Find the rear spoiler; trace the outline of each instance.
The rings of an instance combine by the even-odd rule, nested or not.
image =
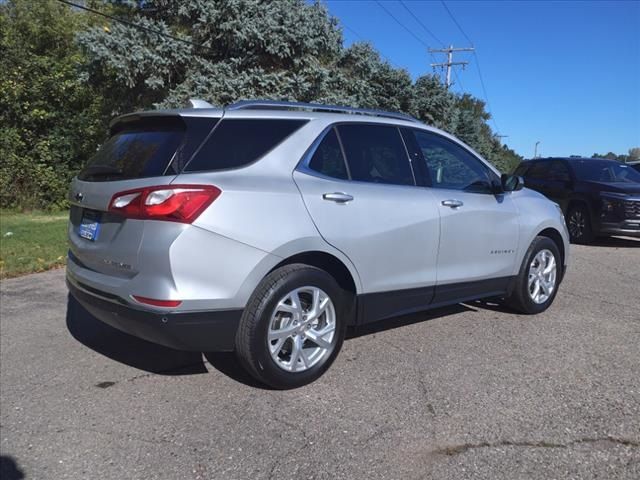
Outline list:
[[[221,118],[224,112],[223,108],[218,108],[203,100],[195,99],[189,99],[189,108],[176,109],[140,111],[122,115],[114,118],[109,124],[110,130],[113,134],[114,126],[128,123],[138,121],[145,117],[172,117],[195,116],[216,116],[217,112]]]

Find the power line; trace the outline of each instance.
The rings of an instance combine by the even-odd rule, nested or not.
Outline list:
[[[481,70],[479,62],[479,58],[474,48],[473,53],[475,60],[476,69],[477,69],[483,93],[486,105],[488,110],[491,115],[491,120],[497,132],[501,131],[500,130],[494,117],[493,110],[490,105],[485,84]],[[450,10],[447,6],[444,0],[441,0],[441,3],[457,27],[472,47],[473,43],[469,37],[458,22]]]
[[[422,22],[404,2],[403,0],[400,0],[400,3],[403,7],[414,19],[427,33],[429,35],[441,46],[445,49],[445,44]],[[460,89],[464,92],[464,87],[458,74],[457,70],[453,69],[453,73],[456,80],[454,84],[460,85]],[[428,51],[433,63],[432,62],[432,67],[438,65],[438,63],[432,52],[434,52],[429,47]],[[450,72],[447,68],[447,88],[449,88],[451,84],[450,79]]]
[[[366,42],[370,42],[369,41],[361,35],[355,30],[344,23],[345,22],[341,19],[340,18],[340,23],[344,28],[348,30],[353,34],[359,39]],[[394,67],[395,68],[400,69],[404,68],[396,64],[388,57],[381,52],[380,53],[381,57],[388,63]]]
[[[340,19],[340,23],[348,30],[361,40],[366,41],[366,39],[358,33],[358,32],[351,28],[347,25],[341,20]]]
[[[412,31],[396,18],[387,8],[382,5],[382,3],[377,0],[374,2],[381,8],[397,23],[406,31],[420,43],[429,49],[429,45],[425,42]]]
[[[482,88],[486,103],[488,108],[491,113],[491,119],[494,126],[499,133],[500,130],[494,117],[493,110],[490,105],[483,77],[481,71],[477,54],[476,54],[474,50],[473,54],[474,54],[476,68],[477,68]]]
[[[428,43],[421,38],[417,35],[403,23],[392,13],[379,1],[375,0],[375,3],[388,15],[399,25],[421,44],[426,47],[429,54],[433,62],[436,63],[436,60],[432,53]],[[429,34],[439,42],[439,41],[427,27],[410,11],[406,5],[402,4],[403,7],[408,10],[410,14],[414,17]],[[456,71],[454,69],[454,74],[456,78],[456,83],[460,85],[462,89],[462,84],[458,76]]]
[[[438,43],[442,44],[442,43],[418,18],[406,5],[402,0],[400,0],[401,5],[407,10],[410,14],[431,37],[435,39]],[[434,56],[429,49],[428,51],[431,58],[434,63],[436,63],[436,60]]]
[[[443,6],[457,27],[469,43],[473,47],[473,43],[464,31],[453,15],[444,1],[445,0],[441,0],[441,2]]]
[[[403,7],[416,21],[427,33],[429,35],[439,44],[444,47],[444,43],[437,37],[433,33],[406,5],[404,1],[400,0],[400,3]]]
[[[121,23],[134,28],[161,36],[199,48],[205,49],[215,53],[215,51],[204,45],[195,43],[181,38],[170,35],[161,31],[140,25],[91,8],[65,0],[57,0],[58,2],[107,18],[113,21]]]

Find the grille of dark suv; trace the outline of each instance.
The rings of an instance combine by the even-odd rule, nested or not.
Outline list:
[[[633,218],[640,217],[640,200],[624,200],[624,206],[625,216],[628,218]]]

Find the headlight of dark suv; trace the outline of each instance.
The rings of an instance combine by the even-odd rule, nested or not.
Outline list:
[[[613,192],[600,192],[601,204],[601,217],[613,217],[620,216],[624,207],[624,199],[626,196],[626,194]]]

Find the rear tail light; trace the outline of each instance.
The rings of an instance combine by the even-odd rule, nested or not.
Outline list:
[[[163,185],[124,191],[117,193],[113,196],[109,205],[109,211],[120,214],[128,218],[171,221],[186,223],[191,223],[222,193],[219,188],[207,185]]]

